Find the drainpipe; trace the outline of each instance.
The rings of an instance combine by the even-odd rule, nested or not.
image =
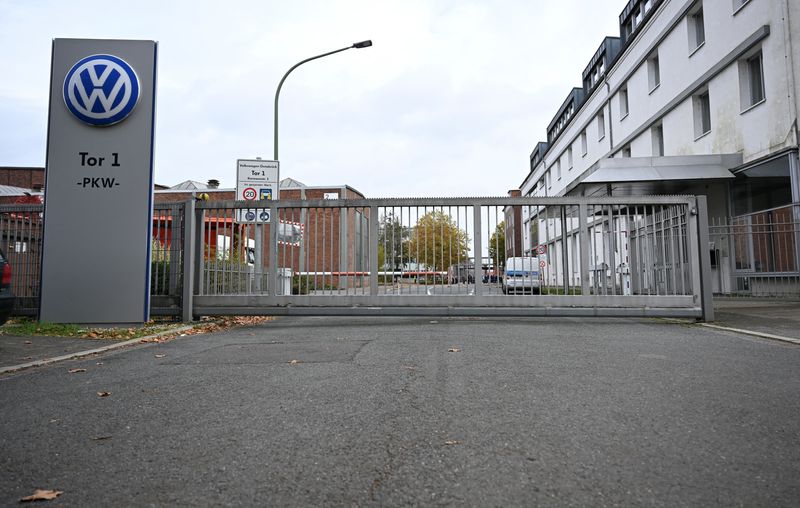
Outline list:
[[[800,145],[800,138],[798,134],[798,115],[800,115],[797,99],[798,92],[794,67],[795,62],[792,60],[794,56],[792,36],[789,1],[784,0],[783,5],[783,18],[784,40],[786,59],[787,77],[789,82],[790,102],[793,107],[792,112],[794,116],[793,122],[794,138],[795,145]]]
[[[609,139],[610,149],[613,153],[614,148],[613,129],[613,124],[612,109],[610,105],[611,97],[610,89],[610,85],[606,77],[604,75],[604,82],[607,89],[607,97],[604,108],[607,107],[608,111],[608,133]]]
[[[799,111],[797,98],[798,92],[794,67],[794,57],[790,13],[789,0],[784,0],[782,4],[785,53],[787,60],[786,65],[791,108],[794,117],[792,126],[794,133],[794,140],[796,148],[800,148],[800,138],[798,134],[798,117]],[[788,154],[790,175],[792,186],[792,203],[800,202],[800,154],[796,151]],[[796,249],[800,244],[800,232],[796,232],[794,236],[795,248],[795,266],[800,268],[800,249]],[[793,209],[794,224],[800,223],[800,206],[795,205]]]

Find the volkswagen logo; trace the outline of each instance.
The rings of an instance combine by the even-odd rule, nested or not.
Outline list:
[[[101,54],[87,57],[74,64],[67,74],[64,82],[63,95],[66,106],[75,117],[84,122],[94,126],[108,126],[122,121],[132,112],[138,101],[140,92],[138,79],[135,72],[127,62],[113,55]]]

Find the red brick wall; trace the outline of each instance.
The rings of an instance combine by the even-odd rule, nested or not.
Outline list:
[[[37,186],[44,186],[44,168],[0,167],[0,185],[5,185],[31,189]]]

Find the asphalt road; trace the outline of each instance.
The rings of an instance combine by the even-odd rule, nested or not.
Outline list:
[[[25,371],[0,378],[0,504],[12,506],[38,488],[62,490],[63,494],[46,506],[274,506],[343,505],[594,506],[617,505],[676,506],[798,506],[800,496],[800,347],[696,326],[652,320],[345,318],[282,318],[262,326],[141,346],[91,358]],[[88,372],[69,374],[70,368],[85,368]]]

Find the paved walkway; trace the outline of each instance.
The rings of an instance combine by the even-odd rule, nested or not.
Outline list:
[[[781,336],[800,340],[800,302],[789,302],[781,300],[720,299],[715,301],[715,325],[723,326]]]
[[[800,341],[800,302],[776,300],[732,299],[717,299],[715,303],[715,325],[738,330],[789,338]],[[72,355],[78,356],[83,352],[116,345],[121,345],[125,342],[105,339],[82,339],[58,337],[24,337],[0,335],[0,369],[12,369],[17,366],[25,366],[29,364]]]

